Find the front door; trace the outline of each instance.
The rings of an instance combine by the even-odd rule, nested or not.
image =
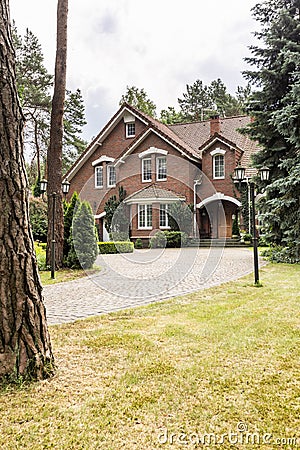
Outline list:
[[[211,235],[213,239],[232,238],[232,220],[233,208],[229,202],[216,201],[209,205],[209,213],[211,225]]]

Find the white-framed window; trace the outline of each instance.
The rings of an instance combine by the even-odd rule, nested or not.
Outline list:
[[[165,156],[161,156],[163,157],[157,157],[157,163],[156,165],[157,173],[156,175],[157,181],[166,181],[167,179],[167,160]]]
[[[131,138],[135,137],[135,123],[133,122],[128,122],[130,123],[126,123],[126,138]]]
[[[101,166],[96,166],[95,169],[95,187],[98,188],[103,188],[103,167]]]
[[[107,167],[107,186],[110,187],[114,187],[116,184],[116,170],[115,166],[109,165]]]
[[[160,228],[169,228],[169,222],[168,209],[168,205],[166,204],[160,204],[159,217],[159,224]]]
[[[139,204],[138,207],[138,228],[141,229],[152,229],[152,205],[150,204]]]
[[[213,157],[213,178],[216,179],[223,179],[225,176],[225,156],[222,154],[218,154],[214,156]]]
[[[151,158],[144,158],[142,161],[142,180],[143,182],[147,182],[152,181],[152,163]]]

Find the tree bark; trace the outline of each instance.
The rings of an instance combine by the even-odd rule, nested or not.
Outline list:
[[[55,68],[54,91],[52,102],[50,134],[50,143],[47,154],[47,171],[48,185],[47,189],[48,199],[48,226],[47,249],[47,264],[50,265],[51,257],[52,228],[53,218],[53,193],[56,193],[55,222],[55,252],[56,268],[61,268],[63,264],[63,241],[64,237],[63,222],[63,211],[61,183],[62,183],[62,154],[63,132],[63,119],[66,83],[67,38],[67,28],[68,0],[58,0],[57,13],[57,43]]]
[[[0,145],[0,296],[0,378],[5,377],[22,376],[37,379],[42,379],[50,376],[54,370],[54,360],[48,331],[40,281],[29,222],[28,187],[23,154],[23,138],[22,133],[24,120],[19,104],[16,86],[15,67],[15,55],[12,45],[8,0],[2,0],[0,4]]]

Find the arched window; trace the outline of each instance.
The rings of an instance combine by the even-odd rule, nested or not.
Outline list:
[[[225,155],[226,151],[221,149],[216,149],[210,153],[213,159],[213,179],[221,179],[225,178]]]
[[[224,155],[215,155],[213,161],[213,175],[215,179],[220,178],[224,178],[225,174],[225,166]]]

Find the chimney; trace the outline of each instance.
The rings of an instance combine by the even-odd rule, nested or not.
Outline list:
[[[211,116],[210,121],[210,136],[212,136],[217,133],[220,133],[221,129],[221,125],[220,116],[218,115],[213,115],[215,116]]]

